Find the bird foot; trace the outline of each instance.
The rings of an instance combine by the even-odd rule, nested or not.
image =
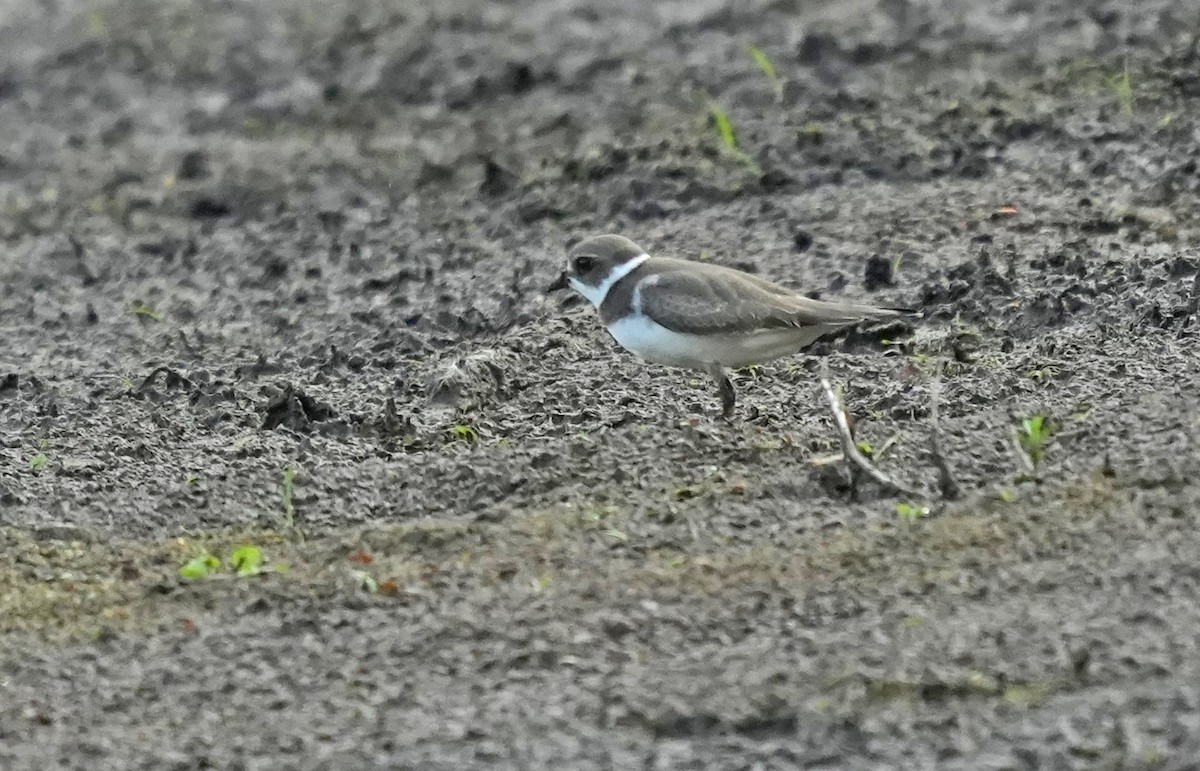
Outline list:
[[[731,421],[735,413],[736,399],[735,393],[732,385],[727,377],[723,377],[720,383],[720,391],[722,402],[722,417],[727,421]]]

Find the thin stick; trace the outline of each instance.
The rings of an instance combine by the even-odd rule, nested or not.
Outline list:
[[[863,472],[881,484],[909,496],[924,498],[926,493],[910,488],[888,476],[874,466],[858,449],[852,434],[845,411],[828,378],[827,373],[823,373],[820,381],[835,419],[841,441],[844,457],[848,459]]]
[[[892,434],[876,451],[872,453],[872,458],[877,461],[881,460],[886,452],[898,442],[901,438],[900,431]]]
[[[1036,466],[1031,458],[1022,445],[1017,430],[1013,429],[1010,434],[1012,446],[1015,454],[1028,474],[1031,476],[1036,476]]]
[[[960,494],[960,489],[954,477],[942,444],[939,422],[942,366],[940,364],[930,386],[930,403],[931,447],[934,463],[939,475],[939,487],[944,500],[953,500],[958,498]]]

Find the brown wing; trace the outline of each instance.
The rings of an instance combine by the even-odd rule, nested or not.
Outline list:
[[[756,329],[798,328],[813,327],[830,331],[864,321],[898,317],[901,312],[867,306],[820,302],[797,295],[779,286],[733,269],[705,265],[700,269],[689,263],[689,269],[672,270],[668,264],[653,277],[643,281],[638,288],[643,312],[668,329],[683,333],[706,334],[736,333]]]

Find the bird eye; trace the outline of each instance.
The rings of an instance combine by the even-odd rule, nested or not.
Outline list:
[[[591,270],[595,265],[595,258],[589,255],[579,255],[574,260],[574,269],[577,274],[585,274]]]

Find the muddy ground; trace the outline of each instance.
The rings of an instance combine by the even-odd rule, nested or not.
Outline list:
[[[1188,0],[1111,1],[933,0],[612,3],[608,0],[188,3],[3,0],[0,28],[0,768],[1191,768],[1200,756],[1200,460],[1198,453],[1200,7]],[[723,423],[712,384],[687,373],[643,366],[608,340],[587,307],[542,294],[574,238],[623,231],[654,252],[736,265],[819,296],[921,307],[923,322],[858,332],[739,376],[739,418]],[[886,473],[932,491],[930,387],[941,368],[940,433],[960,496],[951,502],[896,494],[866,479],[851,485],[816,378],[826,366]],[[258,575],[236,576],[230,555],[248,544],[264,559]],[[709,112],[726,114],[740,149],[726,146]],[[208,577],[184,579],[179,569],[211,554]],[[1054,433],[1013,443],[1038,415]],[[764,51],[776,79],[761,72],[746,46]]]

